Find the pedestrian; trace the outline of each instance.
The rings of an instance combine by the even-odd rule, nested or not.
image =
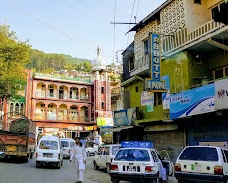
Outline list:
[[[82,183],[83,179],[83,175],[85,170],[86,158],[86,151],[79,139],[80,138],[76,138],[75,141],[76,141],[76,145],[74,147],[72,152],[71,153],[70,161],[71,163],[73,159],[75,164],[77,176],[78,177],[78,181],[75,183]]]

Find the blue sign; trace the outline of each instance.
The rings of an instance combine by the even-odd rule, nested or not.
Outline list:
[[[148,141],[122,141],[121,144],[122,147],[125,148],[129,147],[140,148],[154,148],[154,146],[152,142]]]
[[[201,114],[215,111],[215,86],[214,84],[211,84],[207,85],[190,90],[176,94],[170,96],[170,118],[173,119],[184,117]]]
[[[149,37],[150,41],[149,40],[150,46],[149,44],[150,56],[150,70],[149,68],[150,74],[150,78],[146,79],[145,84],[145,90],[148,90],[160,92],[165,92],[166,90],[165,86],[165,82],[160,80],[161,78],[161,52],[160,39],[159,34],[152,33]]]
[[[127,126],[132,125],[132,124],[136,119],[136,108],[131,108],[122,110],[116,111],[114,111],[114,126]]]

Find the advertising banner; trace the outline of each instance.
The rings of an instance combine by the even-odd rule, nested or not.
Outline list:
[[[129,126],[133,124],[136,119],[136,108],[130,108],[128,109],[121,110],[117,111],[114,111],[114,126]]]
[[[162,93],[162,99],[163,109],[170,109],[170,84],[169,75],[165,75],[167,76],[163,76],[162,79],[163,80],[164,80],[166,85],[167,93]]]
[[[190,90],[176,94],[170,96],[170,118],[173,119],[190,116],[200,114],[211,112],[215,111],[215,86],[214,84],[210,84],[208,85],[207,85]]]
[[[154,105],[154,92],[150,92],[144,91],[141,93],[141,106]]]
[[[113,126],[113,118],[105,117],[97,117],[96,120],[98,126]]]
[[[228,79],[224,79],[224,80],[215,81],[215,109],[218,110],[224,109],[228,109]]]

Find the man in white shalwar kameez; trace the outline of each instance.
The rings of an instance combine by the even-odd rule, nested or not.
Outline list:
[[[85,170],[86,158],[87,157],[85,148],[83,147],[81,142],[80,142],[78,138],[76,138],[76,144],[73,149],[71,153],[70,162],[73,160],[74,160],[77,174],[78,178],[78,181],[75,183],[82,183],[83,179],[83,175]]]

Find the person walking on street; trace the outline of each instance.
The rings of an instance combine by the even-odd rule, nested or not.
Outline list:
[[[82,183],[83,179],[83,175],[85,170],[86,159],[87,155],[86,157],[86,151],[79,139],[80,138],[76,138],[75,141],[76,141],[76,145],[74,147],[72,152],[71,153],[70,161],[71,163],[73,159],[74,160],[77,174],[78,178],[78,181],[75,183]]]

